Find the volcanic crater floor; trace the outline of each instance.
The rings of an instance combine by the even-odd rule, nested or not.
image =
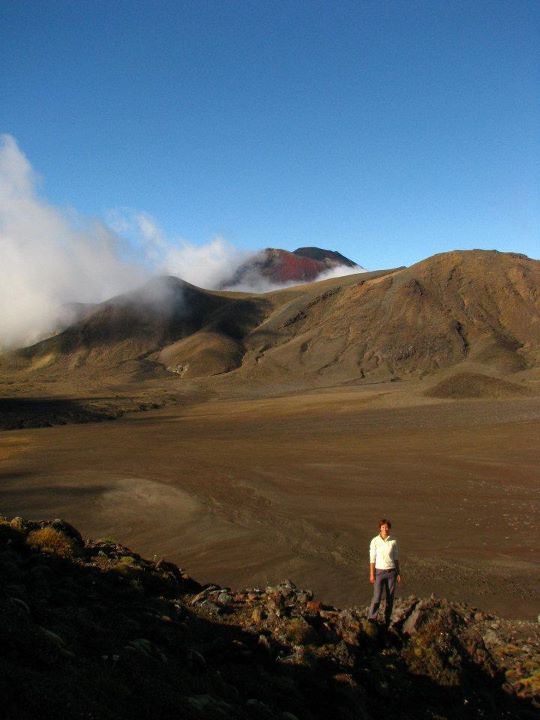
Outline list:
[[[399,593],[428,596],[432,593],[514,619],[536,620],[540,609],[540,528],[535,520],[540,510],[539,456],[540,398],[536,396],[499,399],[443,400],[409,392],[405,382],[286,393],[273,397],[212,397],[212,393],[200,394],[191,402],[165,403],[109,421],[12,430],[0,433],[0,512],[32,518],[63,517],[89,537],[115,537],[145,556],[167,557],[202,582],[212,582],[231,587],[269,585],[290,576],[299,586],[311,588],[324,602],[343,607],[367,603],[372,590],[367,580],[367,548],[380,516],[390,517],[401,548],[403,580]]]

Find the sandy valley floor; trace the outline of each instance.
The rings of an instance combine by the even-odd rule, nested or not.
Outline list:
[[[175,561],[198,580],[234,586],[263,585],[287,578],[314,590],[322,600],[343,606],[365,604],[371,595],[367,577],[367,547],[382,514],[391,518],[403,552],[402,594],[436,594],[465,601],[509,617],[535,619],[540,612],[540,398],[438,401],[408,395],[403,383],[316,391],[273,398],[209,400],[124,416],[116,421],[0,433],[0,513],[38,518],[64,517],[91,537],[110,536],[146,556],[163,556]]]

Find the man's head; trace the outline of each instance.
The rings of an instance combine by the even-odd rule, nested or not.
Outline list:
[[[382,518],[379,522],[379,531],[382,538],[385,539],[390,533],[391,526],[391,522],[385,518]]]

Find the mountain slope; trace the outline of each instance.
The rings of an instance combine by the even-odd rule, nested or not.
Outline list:
[[[430,373],[468,361],[484,365],[487,369],[504,374],[540,366],[540,262],[518,255],[481,251],[443,253],[415,265],[375,278],[355,276],[355,284],[338,284],[314,296],[307,293],[284,306],[251,335],[250,342],[261,363],[262,346],[270,345],[264,352],[264,362],[268,367],[299,368],[306,374],[340,382],[369,376],[383,378]]]
[[[355,263],[338,252],[322,249],[315,247],[303,247],[292,251],[295,255],[319,261],[325,263],[329,267],[337,265],[341,265],[352,268],[359,266]]]
[[[17,357],[29,361],[32,369],[39,370],[60,366],[71,371],[79,369],[117,368],[123,366],[126,371],[135,371],[151,356],[184,338],[189,338],[206,326],[216,334],[235,341],[242,338],[247,329],[257,325],[264,315],[264,301],[205,291],[174,277],[159,277],[151,281],[139,290],[113,298],[99,305],[81,320],[57,335],[16,353]]]
[[[129,374],[145,368],[165,368],[183,377],[226,375],[269,383],[282,379],[305,386],[310,384],[356,382],[365,378],[382,379],[421,377],[452,368],[501,376],[540,367],[540,262],[518,255],[484,251],[471,251],[440,254],[407,268],[360,274],[297,286],[263,295],[205,291],[173,278],[157,279],[138,292],[112,299],[60,334],[18,353],[19,362],[25,361],[36,372],[51,372],[56,366],[71,370],[108,368]]]

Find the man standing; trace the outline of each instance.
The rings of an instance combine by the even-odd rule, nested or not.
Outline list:
[[[389,626],[391,618],[396,580],[399,584],[401,580],[399,565],[399,557],[397,541],[394,537],[390,535],[391,522],[384,518],[379,521],[379,534],[372,539],[370,545],[370,583],[374,585],[373,596],[368,615],[368,620],[372,622],[376,620],[384,589],[386,595],[385,614],[385,626]]]

